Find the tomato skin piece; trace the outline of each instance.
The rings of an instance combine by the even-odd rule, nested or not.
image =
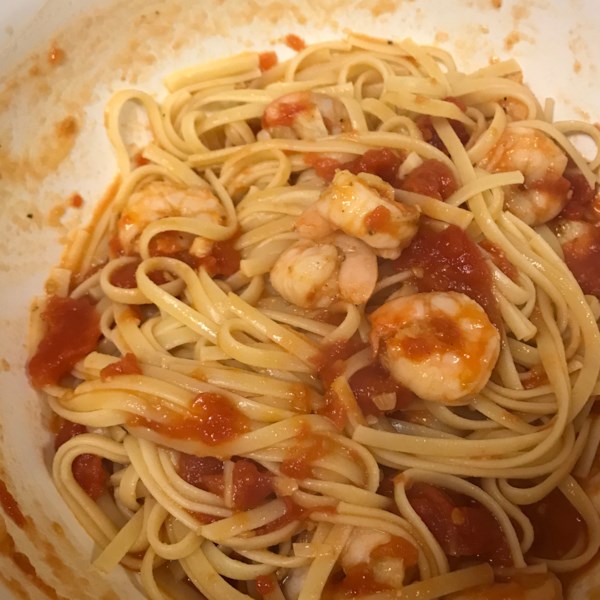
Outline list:
[[[45,323],[46,330],[35,353],[31,358],[27,366],[28,373],[33,387],[40,388],[49,385],[57,384],[61,378],[69,373],[77,362],[95,349],[101,334],[100,327],[100,316],[90,298],[86,297],[77,298],[50,296],[47,301],[46,306],[42,314],[42,319]]]

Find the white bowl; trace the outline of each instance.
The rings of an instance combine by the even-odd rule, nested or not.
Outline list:
[[[289,52],[279,41],[286,33],[296,33],[309,42],[341,36],[346,28],[380,37],[412,37],[415,41],[440,45],[451,51],[460,67],[467,70],[485,65],[493,57],[514,57],[522,63],[527,81],[539,97],[555,97],[558,116],[592,120],[600,115],[600,95],[597,91],[600,46],[597,42],[600,20],[596,0],[502,0],[403,0],[321,0],[317,2],[261,0],[246,3],[236,0],[134,0],[112,3],[95,0],[4,0],[0,5],[0,72],[5,76],[0,91],[0,325],[0,438],[2,446],[0,475],[27,520],[22,528],[9,518],[0,553],[0,597],[8,599],[56,597],[87,599],[141,597],[127,573],[120,569],[107,578],[90,568],[91,542],[57,495],[48,472],[52,452],[48,413],[25,377],[28,310],[32,297],[41,292],[50,267],[57,262],[66,231],[89,217],[91,209],[115,176],[116,168],[102,125],[103,106],[113,90],[132,85],[160,93],[160,78],[170,70],[248,48]],[[83,209],[63,210],[68,197],[76,191],[86,200]],[[64,51],[64,62],[52,67],[47,57],[52,48]],[[573,597],[588,597],[589,582],[573,588]],[[70,116],[76,120],[76,134],[58,125]]]

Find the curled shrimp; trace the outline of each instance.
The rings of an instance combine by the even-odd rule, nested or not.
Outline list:
[[[183,186],[170,181],[154,181],[132,194],[120,216],[117,226],[120,245],[127,254],[139,253],[139,237],[146,226],[156,220],[168,217],[199,217],[214,224],[223,224],[226,216],[223,206],[210,190],[199,186],[191,187]],[[212,241],[186,233],[180,232],[178,237],[181,248],[189,251],[193,256],[202,257],[209,253],[212,246]]]
[[[557,577],[551,572],[540,574],[528,574],[513,578],[509,581],[504,583],[495,582],[487,585],[483,585],[447,596],[448,600],[487,600],[491,598],[517,598],[521,600],[563,600],[562,587]]]
[[[559,214],[569,199],[570,184],[563,176],[568,160],[564,152],[544,133],[530,128],[522,127],[507,127],[497,143],[485,157],[480,161],[479,166],[491,172],[521,171],[524,177],[524,183],[520,185],[510,186],[505,195],[506,208],[530,226],[536,226],[548,222]]]
[[[337,229],[362,241],[372,248],[375,254],[383,258],[396,259],[417,233],[420,212],[416,207],[405,205],[394,200],[394,188],[376,175],[365,173],[354,174],[345,170],[337,172],[332,182],[321,194],[318,200],[297,219],[296,228],[301,235],[315,239]]]
[[[384,304],[372,313],[370,317],[372,328],[370,336],[371,345],[375,353],[380,353],[382,363],[390,372],[392,377],[423,399],[450,405],[467,403],[469,396],[477,393],[483,388],[489,379],[500,352],[500,335],[481,306],[466,295],[455,292],[430,292],[397,298]]]
[[[300,91],[287,94],[276,99],[266,106],[262,121],[263,129],[272,137],[293,138],[307,140],[312,140],[341,133],[350,130],[350,120],[344,104],[338,99],[320,93],[305,91]]]
[[[270,277],[272,286],[286,300],[292,304],[305,308],[326,308],[336,301],[341,300],[356,304],[365,304],[373,292],[377,278],[377,260],[372,251],[360,241],[341,234],[337,234],[318,242],[307,239],[301,239],[286,250],[278,259],[271,271]]]

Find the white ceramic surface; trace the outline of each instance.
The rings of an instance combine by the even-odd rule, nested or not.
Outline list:
[[[248,48],[289,52],[278,40],[287,33],[296,33],[309,42],[339,36],[348,28],[382,37],[413,37],[417,42],[438,44],[453,52],[460,67],[467,70],[482,66],[495,57],[514,57],[522,63],[527,80],[540,97],[554,96],[559,117],[600,119],[600,96],[597,92],[600,46],[597,42],[600,20],[596,0],[326,0],[312,1],[290,0],[131,0],[113,3],[97,0],[3,0],[0,4],[0,72],[4,76],[0,92],[0,475],[29,521],[23,529],[6,519],[7,531],[0,529],[0,599],[53,598],[94,599],[135,598],[138,593],[127,574],[118,569],[108,580],[91,569],[92,545],[57,496],[48,473],[51,445],[47,413],[24,376],[29,300],[41,291],[49,269],[60,257],[60,244],[69,229],[85,219],[115,175],[115,166],[102,126],[102,107],[113,90],[132,84],[160,93],[160,77],[174,68]],[[85,200],[84,210],[61,211],[67,197],[77,191]],[[53,68],[46,59],[52,47],[64,50],[65,62]],[[76,135],[59,135],[58,125],[71,116],[76,124]],[[580,588],[574,588],[573,598],[591,597]],[[14,553],[14,549],[28,557],[30,568]]]

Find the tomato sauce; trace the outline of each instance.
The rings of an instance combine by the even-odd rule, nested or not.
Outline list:
[[[111,273],[110,279],[110,283],[115,286],[124,289],[133,289],[137,287],[136,272],[141,260],[129,262],[121,266]],[[157,285],[161,285],[168,282],[166,275],[163,271],[153,271],[148,274],[149,279]]]
[[[428,484],[418,482],[412,485],[407,491],[407,496],[412,506],[439,543],[447,556],[461,558],[476,558],[487,561],[497,566],[510,566],[512,561],[507,541],[497,521],[485,507],[469,498],[464,498]]]
[[[314,106],[309,92],[300,92],[294,94],[295,100],[291,101],[289,98],[284,101],[278,101],[276,105],[271,106],[272,110],[267,109],[263,115],[262,122],[263,128],[278,126],[292,126],[298,114],[303,112]]]
[[[179,457],[178,464],[178,474],[189,484],[222,497],[224,490],[223,472],[224,468],[223,461],[215,457],[207,456],[203,457],[199,457],[182,453]]]
[[[521,508],[532,524],[534,531],[534,541],[529,551],[532,556],[547,559],[559,559],[565,556],[581,536],[585,535],[586,527],[581,516],[573,506],[559,490],[555,489],[547,496],[539,502],[529,505],[522,506]]]
[[[240,411],[230,399],[220,394],[207,392],[198,394],[195,399],[188,414],[183,416],[170,409],[162,408],[159,412],[158,417],[152,420],[141,416],[135,416],[129,421],[128,425],[146,427],[162,435],[173,438],[199,441],[210,446],[215,446],[235,439],[250,429],[250,420]]]
[[[334,424],[339,431],[343,430],[347,421],[347,411],[345,405],[334,390],[329,387],[325,392],[324,397],[325,403],[323,407],[316,410],[316,413],[322,416],[329,418]]]
[[[262,72],[264,72],[272,68],[278,64],[278,57],[275,51],[266,51],[259,54],[259,67]]]
[[[305,509],[296,504],[292,498],[288,496],[282,498],[285,505],[285,513],[277,519],[255,530],[255,534],[258,536],[267,534],[282,528],[294,521],[300,521],[305,517],[306,513]]]
[[[600,298],[600,225],[591,227],[582,235],[564,244],[563,249],[565,262],[579,284],[584,293],[594,295]]]
[[[500,327],[502,322],[499,307],[493,292],[492,274],[480,249],[458,226],[450,225],[442,231],[438,231],[428,224],[422,224],[417,234],[411,243],[394,263],[396,270],[419,269],[416,282],[419,292],[442,292],[451,291],[463,293],[479,303],[496,326]]]
[[[287,34],[284,39],[284,43],[290,48],[298,52],[304,49],[306,45],[303,39],[298,36],[294,34]]]
[[[13,495],[8,490],[4,482],[0,479],[0,504],[6,515],[12,519],[12,520],[18,527],[23,528],[26,523],[26,519]]]
[[[417,397],[414,394],[391,377],[389,373],[380,363],[376,362],[358,371],[350,377],[349,383],[352,390],[363,415],[373,415],[378,416],[384,413],[389,414],[399,410],[405,407]],[[380,410],[371,399],[375,396],[386,393],[393,393],[397,396],[395,405],[392,409],[384,411]]]
[[[541,365],[536,367],[531,368],[525,375],[521,377],[521,382],[525,390],[526,389],[533,389],[549,382],[547,375],[543,367]]]
[[[405,178],[396,186],[403,190],[435,198],[439,200],[445,200],[455,192],[458,188],[457,183],[451,170],[446,164],[434,159],[428,159],[407,174]]]
[[[325,388],[329,387],[334,380],[341,374],[344,368],[345,361],[359,351],[367,347],[369,345],[357,338],[353,338],[349,340],[341,340],[325,346],[321,347],[318,356],[314,359],[314,363]]]
[[[335,452],[336,448],[331,439],[315,433],[308,433],[286,451],[286,455],[280,466],[281,474],[298,479],[305,479],[313,477],[313,463],[317,460],[331,453]]]
[[[379,205],[378,207],[368,213],[365,217],[365,224],[369,233],[387,233],[393,235],[394,231],[391,217],[391,213],[389,209],[383,205]]]
[[[35,353],[30,360],[27,366],[30,379],[34,387],[39,388],[51,384],[57,384],[61,378],[69,373],[77,362],[95,349],[101,334],[100,329],[100,319],[92,301],[87,297],[75,299],[67,297],[50,296],[41,317],[47,329]]]
[[[133,353],[127,353],[117,361],[103,368],[100,372],[100,377],[103,381],[114,376],[133,374],[141,374],[142,372],[136,357]]]
[[[234,463],[233,470],[232,497],[233,507],[238,510],[248,510],[256,507],[262,504],[274,492],[270,473],[260,469],[254,461],[247,459],[240,459]]]
[[[108,474],[103,466],[101,457],[93,454],[81,454],[75,458],[72,464],[72,472],[75,479],[79,485],[91,499],[96,500],[105,493],[108,481]],[[63,420],[55,437],[55,449],[57,449],[63,444],[74,437],[87,432],[87,428],[83,425]]]
[[[235,244],[238,236],[237,235],[227,240],[214,242],[210,252],[207,256],[200,259],[199,264],[203,265],[211,277],[216,277],[220,276],[227,277],[231,276],[239,270],[241,255],[240,251],[235,248]]]
[[[446,154],[448,154],[448,150],[435,130],[432,123],[430,115],[422,115],[416,118],[416,123],[420,130],[424,140]],[[453,119],[449,119],[449,123],[462,144],[465,145],[470,137],[469,133],[465,125],[461,122]],[[466,109],[466,105],[460,99],[452,97],[448,97],[444,100],[454,103],[463,113]]]
[[[257,577],[256,582],[256,586],[258,593],[264,597],[273,592],[277,589],[277,581],[274,575],[262,575]]]
[[[518,278],[518,270],[508,259],[502,249],[488,240],[484,240],[480,242],[480,246],[488,252],[493,263],[509,278],[515,282]]]
[[[582,221],[590,223],[597,223],[600,219],[600,207],[597,206],[594,189],[590,186],[584,176],[578,169],[572,167],[565,170],[564,177],[570,185],[571,196],[567,203],[557,218],[567,220]]]

